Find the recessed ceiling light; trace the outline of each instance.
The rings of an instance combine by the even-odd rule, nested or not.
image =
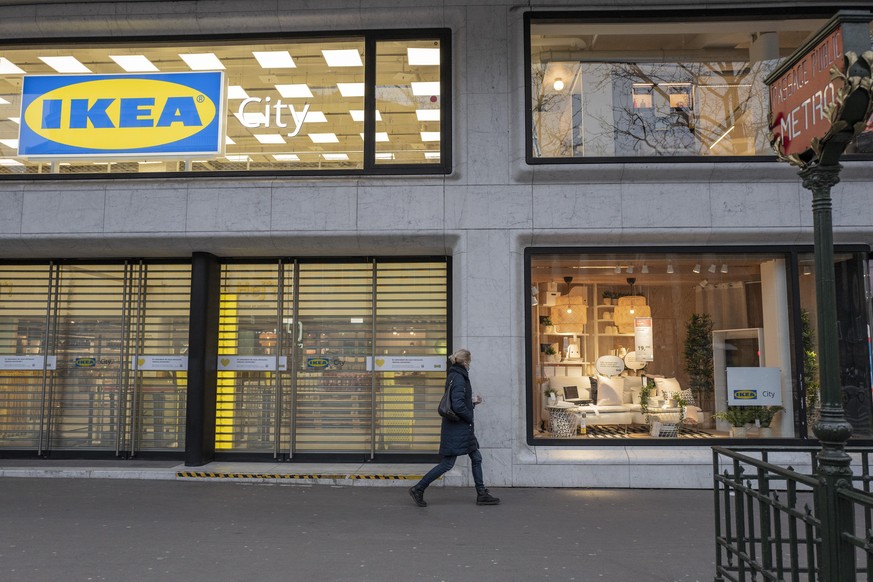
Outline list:
[[[264,68],[296,68],[296,65],[288,51],[253,51],[253,54],[263,69]]]
[[[411,84],[414,96],[433,96],[440,95],[440,82],[412,82]]]
[[[295,154],[273,154],[273,158],[278,161],[299,161],[299,156]]]
[[[338,139],[335,133],[309,133],[308,135],[313,143],[338,143]]]
[[[180,54],[179,56],[184,60],[191,70],[199,71],[212,70],[222,70],[226,68],[224,66],[220,61],[216,55],[212,53],[196,53],[194,54]]]
[[[72,56],[58,56],[56,57],[39,57],[42,61],[59,73],[89,73],[92,71]]]
[[[254,137],[262,144],[284,144],[286,143],[282,136],[278,134],[254,134]]]
[[[13,122],[20,125],[20,117],[9,117],[8,119]]]
[[[349,159],[348,155],[344,153],[324,153],[322,155],[325,160],[332,161],[344,161]]]
[[[306,113],[306,115],[303,122],[310,123],[324,123],[328,121],[326,117],[323,112],[319,111],[313,111],[311,110]]]
[[[359,67],[363,65],[360,55],[357,49],[341,49],[337,50],[323,50],[321,51],[329,67]]]
[[[229,136],[225,136],[225,145],[236,145],[236,142]]]
[[[440,141],[440,132],[429,132],[423,131],[420,132],[422,141],[427,142],[436,141]]]
[[[127,72],[155,72],[160,70],[145,56],[143,55],[109,55],[111,59],[115,61],[121,68]]]
[[[420,66],[435,65],[440,65],[440,50],[436,48],[410,48],[407,49],[408,61],[410,65]]]
[[[440,152],[424,152],[424,155],[425,159],[440,159]]]
[[[26,74],[26,72],[20,68],[4,57],[0,57],[0,74],[9,74],[13,75],[20,74]]]
[[[426,110],[416,109],[416,116],[418,121],[440,121],[440,109],[424,109]]]
[[[375,141],[378,142],[387,142],[389,141],[389,137],[387,132],[376,132],[376,136]],[[362,141],[364,138],[364,133],[360,133],[359,136],[360,134]]]
[[[364,83],[337,83],[337,86],[340,92],[343,97],[364,97]]]
[[[8,104],[11,103],[7,100],[1,97],[0,98],[0,104]]]
[[[250,157],[247,155],[226,155],[225,157],[228,161],[235,162],[246,162],[250,161]]]
[[[395,159],[395,154],[391,152],[387,152],[385,153],[376,153],[375,155],[375,159],[380,160],[391,160]]]
[[[350,110],[349,112],[351,116],[355,122],[364,122],[364,110]],[[380,110],[376,110],[376,121],[382,121]]]
[[[24,164],[14,159],[0,158],[0,166],[23,166]]]
[[[245,99],[249,97],[243,87],[238,85],[228,85],[227,96],[228,99]]]
[[[285,84],[281,85],[275,85],[275,87],[282,97],[287,98],[312,98],[313,96],[307,84]]]
[[[0,144],[6,145],[5,146],[13,149],[17,149],[19,144],[19,140],[17,139],[0,139]]]

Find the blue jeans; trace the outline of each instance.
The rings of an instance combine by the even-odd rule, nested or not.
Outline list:
[[[438,465],[433,468],[417,483],[415,487],[420,490],[425,490],[433,481],[453,468],[458,456],[445,456]],[[478,449],[468,454],[472,464],[472,473],[475,485],[477,490],[484,489],[484,484],[482,466],[482,456]]]

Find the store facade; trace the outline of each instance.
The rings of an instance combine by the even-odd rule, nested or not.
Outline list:
[[[486,400],[476,419],[490,482],[499,485],[707,486],[710,444],[745,438],[785,444],[808,442],[815,413],[814,300],[810,203],[795,172],[769,155],[763,77],[835,11],[831,3],[797,2],[791,17],[739,0],[705,11],[674,11],[661,2],[624,2],[573,12],[504,3],[428,6],[403,2],[405,19],[398,29],[395,5],[369,3],[365,12],[344,5],[279,14],[257,1],[240,8],[206,2],[166,3],[116,3],[112,20],[69,4],[0,7],[0,160],[0,344],[0,455],[182,456],[194,465],[213,458],[433,460],[445,357],[455,346],[474,352],[473,384]],[[846,158],[835,210],[843,383],[855,439],[871,438],[869,261],[873,216],[868,204],[870,148],[863,133]],[[726,413],[745,406],[728,397],[743,373],[760,373],[771,400],[753,403],[758,415],[733,432]],[[700,380],[696,348],[713,360],[709,383]],[[704,340],[690,347],[691,323]],[[446,481],[466,483],[461,471]]]

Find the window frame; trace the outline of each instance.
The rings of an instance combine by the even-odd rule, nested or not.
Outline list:
[[[349,177],[395,175],[446,175],[452,173],[452,31],[448,28],[421,28],[417,29],[370,29],[360,30],[252,33],[185,36],[181,35],[128,36],[107,38],[69,37],[53,38],[50,43],[43,38],[15,39],[0,43],[0,48],[13,49],[84,45],[95,47],[133,43],[137,46],[146,46],[150,43],[195,42],[285,42],[318,38],[324,39],[363,38],[365,48],[364,63],[365,86],[364,105],[364,167],[359,169],[336,169],[316,170],[308,169],[205,171],[156,172],[148,173],[136,172],[65,174],[44,174],[22,173],[0,174],[0,181],[41,180],[168,179],[191,179],[287,177]],[[440,121],[440,163],[413,164],[377,162],[375,158],[376,122],[374,114],[376,107],[376,47],[379,42],[435,39],[440,41],[440,98],[442,102]]]
[[[536,21],[544,23],[549,22],[605,24],[605,23],[642,24],[654,22],[687,22],[702,21],[775,19],[788,20],[819,18],[827,21],[840,7],[815,6],[799,9],[787,15],[781,10],[770,8],[751,8],[740,11],[736,9],[706,9],[629,11],[529,11],[524,14],[523,28],[524,72],[525,161],[527,165],[646,164],[681,163],[723,163],[776,162],[776,155],[743,156],[646,156],[550,157],[534,157],[533,152],[532,70],[531,49],[531,24]],[[873,160],[873,154],[843,154],[846,161],[862,161]]]

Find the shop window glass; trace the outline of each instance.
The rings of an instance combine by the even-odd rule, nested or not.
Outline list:
[[[0,174],[58,174],[198,172],[341,172],[364,173],[369,171],[390,172],[391,166],[417,167],[423,172],[444,171],[446,141],[440,119],[448,118],[440,100],[442,73],[447,65],[447,37],[441,32],[410,36],[411,40],[375,42],[377,58],[367,54],[367,35],[289,40],[167,42],[81,45],[75,44],[0,49]],[[167,113],[160,96],[121,93],[112,101],[90,94],[47,96],[41,106],[42,115],[22,113],[22,104],[32,102],[22,95],[23,79],[44,75],[150,75],[218,71],[224,74],[223,96],[216,91],[215,104],[225,106],[218,131],[217,153],[167,153],[166,139],[149,151],[145,145],[136,151],[66,150],[62,153],[27,155],[25,145],[35,138],[19,131],[36,125],[65,132],[51,135],[65,146],[98,143],[90,137],[99,125],[105,133],[110,148],[134,148],[133,142],[162,123],[158,112],[170,128],[197,127],[183,115],[191,113],[204,123],[210,113],[176,108]],[[374,67],[378,88],[368,86],[368,67]],[[60,118],[52,122],[51,103],[57,103]],[[376,92],[376,106],[367,106],[369,92]],[[376,142],[375,152],[365,149],[368,138]],[[376,125],[364,127],[367,115],[374,117]]]
[[[642,254],[530,253],[530,375],[532,434],[534,440],[561,437],[592,441],[601,438],[684,440],[738,437],[767,438],[795,438],[796,415],[799,410],[794,333],[790,255],[784,254]],[[748,377],[762,383],[769,394],[737,394]],[[861,321],[866,321],[865,311],[857,306],[849,309]],[[846,279],[847,286],[864,290],[857,280]],[[583,413],[586,434],[580,434]]]
[[[573,158],[759,156],[774,156],[768,140],[768,93],[764,80],[777,64],[823,24],[825,20],[814,19],[689,22],[589,22],[533,16],[530,22],[529,125],[529,161],[546,161]],[[872,153],[873,123],[847,151],[854,153]]]

